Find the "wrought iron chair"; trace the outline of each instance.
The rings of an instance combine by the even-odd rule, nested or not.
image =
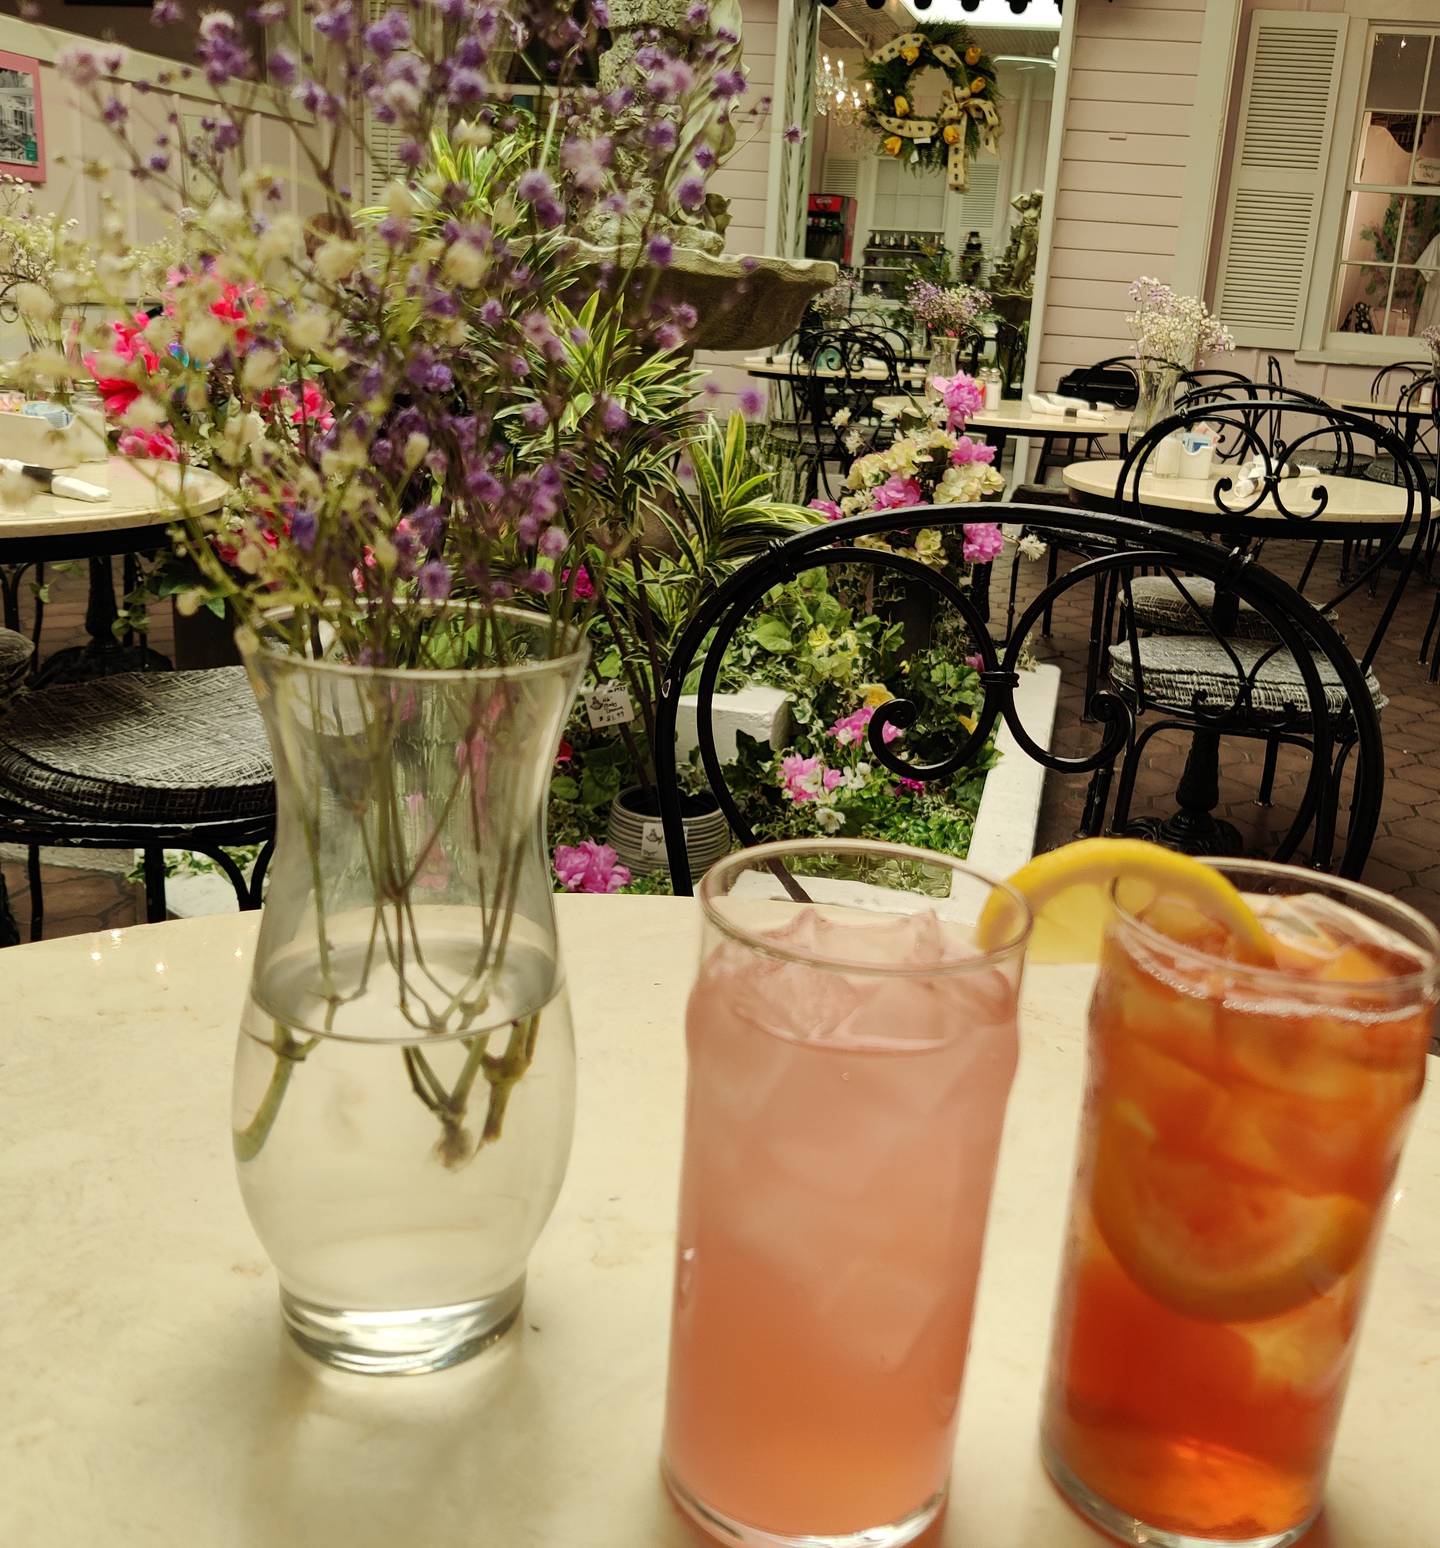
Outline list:
[[[126,673],[78,684],[37,689],[14,696],[0,714],[0,840],[27,845],[32,940],[41,938],[44,916],[38,846],[139,850],[143,853],[147,921],[166,918],[164,850],[193,850],[213,860],[229,879],[241,908],[257,908],[274,830],[274,798],[269,747],[242,669],[228,667],[204,671]],[[264,845],[248,880],[221,846]],[[13,922],[0,918],[0,945],[15,934]]]
[[[1276,859],[1296,858],[1355,877],[1363,867],[1377,824],[1384,773],[1379,718],[1362,671],[1332,626],[1294,589],[1261,567],[1245,548],[1230,549],[1128,519],[1058,507],[1045,512],[1046,524],[1075,537],[1098,531],[1111,546],[1060,577],[1030,602],[1008,642],[997,644],[971,598],[946,575],[891,550],[860,545],[860,539],[914,526],[918,512],[871,513],[795,535],[747,564],[704,602],[682,636],[664,672],[657,715],[655,755],[667,854],[675,890],[688,895],[692,888],[677,775],[676,734],[681,695],[698,662],[698,753],[704,773],[739,843],[752,845],[758,838],[728,786],[713,723],[714,693],[727,652],[740,628],[773,588],[818,568],[853,566],[896,576],[959,613],[977,657],[983,698],[972,728],[921,726],[917,706],[901,697],[879,707],[867,727],[867,756],[897,776],[927,783],[948,778],[973,764],[1003,719],[1022,753],[1056,774],[1088,780],[1080,832],[1146,832],[1147,824],[1130,819],[1136,768],[1149,740],[1165,726],[1244,737],[1279,737],[1309,752],[1309,768],[1292,821],[1271,850]],[[1080,756],[1061,756],[1035,743],[1014,705],[1020,662],[1046,609],[1076,586],[1092,586],[1097,597],[1112,583],[1126,597],[1133,576],[1150,569],[1168,576],[1183,602],[1201,581],[1263,620],[1273,642],[1242,653],[1213,625],[1213,609],[1190,603],[1195,638],[1211,645],[1229,672],[1212,668],[1180,704],[1154,697],[1145,644],[1134,632],[1110,649],[1109,682],[1092,696],[1098,743]],[[1215,805],[1215,793],[1181,783],[1182,812],[1171,823],[1147,829],[1177,843],[1185,838],[1185,821]],[[1337,858],[1338,767],[1348,751],[1355,752],[1355,776],[1341,851]],[[973,520],[974,507],[925,508],[927,528]],[[952,745],[923,763],[906,750],[938,737]],[[1164,718],[1140,731],[1139,718],[1159,703]],[[890,742],[884,733],[892,726],[910,734],[910,741]]]
[[[1153,521],[1166,514],[1146,501],[1140,480],[1162,441],[1176,431],[1204,421],[1219,432],[1224,462],[1211,492],[1213,514],[1176,516],[1256,557],[1277,538],[1298,539],[1311,545],[1296,588],[1304,593],[1311,580],[1318,555],[1327,542],[1364,543],[1363,562],[1349,574],[1342,568],[1338,589],[1315,604],[1332,628],[1344,602],[1365,585],[1374,593],[1383,574],[1393,578],[1376,622],[1355,659],[1376,714],[1387,702],[1372,665],[1427,537],[1431,511],[1430,492],[1422,470],[1399,437],[1365,417],[1334,409],[1305,393],[1264,394],[1258,390],[1250,396],[1192,404],[1152,429],[1129,450],[1117,482],[1117,510]],[[1163,575],[1136,578],[1119,613],[1120,637],[1144,635],[1152,706],[1163,709],[1185,704],[1207,674],[1228,672],[1236,655],[1253,656],[1263,665],[1268,692],[1299,691],[1300,666],[1288,653],[1278,653],[1266,622],[1202,589],[1179,598],[1170,579]],[[1350,521],[1330,510],[1331,476],[1352,477],[1367,449],[1392,459],[1395,467],[1394,514],[1379,526],[1363,515]],[[1279,747],[1305,731],[1300,719],[1268,740],[1259,796],[1262,805],[1271,798]],[[1222,644],[1193,637],[1192,613],[1195,605],[1211,609]],[[1333,707],[1333,732],[1338,748],[1337,781],[1348,749],[1346,704]],[[1113,589],[1098,634],[1103,649],[1111,649]],[[1218,741],[1208,734],[1195,739],[1205,760],[1213,758]],[[1322,467],[1314,477],[1291,477],[1292,470],[1307,463]],[[1261,472],[1245,486],[1240,474],[1258,464]]]

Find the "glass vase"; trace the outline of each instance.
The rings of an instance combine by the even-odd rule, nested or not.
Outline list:
[[[932,341],[931,352],[926,372],[927,390],[932,397],[939,397],[932,384],[936,378],[950,379],[954,377],[958,369],[958,339],[951,335],[937,335]]]
[[[1138,392],[1136,405],[1132,413],[1128,430],[1129,439],[1133,443],[1154,425],[1174,415],[1176,397],[1181,373],[1180,368],[1168,362],[1145,360],[1137,365]]]
[[[573,1125],[574,1051],[544,840],[545,800],[558,742],[581,678],[587,647],[540,615],[506,610],[484,622],[460,609],[448,610],[454,670],[375,669],[299,654],[276,642],[242,634],[241,646],[273,748],[278,808],[277,844],[234,1069],[234,1147],[243,1202],[277,1273],[287,1329],[312,1356],[345,1370],[381,1374],[436,1370],[472,1356],[513,1323],[521,1303],[527,1257],[554,1204],[568,1160]]]

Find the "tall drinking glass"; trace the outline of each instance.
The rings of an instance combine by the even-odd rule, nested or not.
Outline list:
[[[664,1454],[665,1475],[676,1500],[698,1523],[730,1544],[883,1547],[911,1542],[940,1513],[945,1500],[984,1229],[1003,1118],[1017,1057],[1017,996],[1031,916],[1019,895],[938,854],[878,844],[824,840],[758,847],[723,859],[702,880],[703,958],[687,1011],[689,1075]],[[999,949],[981,953],[972,932],[982,906],[1000,894]]]
[[[1281,866],[1220,862],[1220,869],[1246,894],[1274,948],[1275,968],[1250,967],[1219,954],[1224,942],[1189,935],[1171,900],[1128,911],[1122,881],[1091,1007],[1088,1088],[1051,1358],[1042,1447],[1050,1474],[1073,1505],[1124,1540],[1177,1548],[1283,1548],[1301,1538],[1317,1515],[1371,1268],[1408,1121],[1422,1086],[1437,983],[1437,930],[1413,910],[1360,886]]]

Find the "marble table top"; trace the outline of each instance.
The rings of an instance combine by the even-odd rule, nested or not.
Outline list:
[[[181,505],[191,514],[206,514],[218,508],[230,487],[224,479],[203,469],[182,467],[168,462],[113,456],[106,462],[88,463],[63,472],[110,489],[111,497],[107,502],[88,502],[39,492],[25,504],[0,504],[0,544],[9,539],[25,539],[116,531],[162,525],[179,517]]]
[[[1330,523],[1395,527],[1405,518],[1406,492],[1398,487],[1368,479],[1325,474],[1314,479],[1285,481],[1285,501],[1300,518],[1287,517],[1276,509],[1270,496],[1243,519],[1282,523],[1298,532]],[[1217,517],[1214,488],[1221,477],[1234,477],[1236,469],[1226,468],[1223,473],[1196,479],[1140,474],[1140,497],[1143,505]],[[1114,500],[1122,463],[1119,459],[1094,459],[1068,464],[1062,474],[1065,485],[1083,495],[1104,500]],[[1312,519],[1305,518],[1314,498],[1306,489],[1322,485],[1329,495],[1324,511]],[[1246,503],[1231,493],[1226,499],[1234,506]]]
[[[11,1548],[664,1548],[698,1545],[663,1493],[658,1470],[684,1077],[682,1013],[699,943],[695,905],[686,899],[566,896],[558,900],[580,1055],[577,1136],[565,1188],[533,1257],[521,1330],[470,1364],[438,1375],[388,1381],[338,1374],[310,1364],[282,1333],[273,1274],[242,1210],[229,1149],[229,1070],[257,916],[226,916],[73,938],[0,951],[0,1542]],[[951,1509],[926,1548],[1101,1548],[1102,1541],[1059,1501],[1037,1460],[1037,1416],[1083,1074],[1082,1027],[1089,969],[1031,968],[1024,997],[1021,1058],[1002,1149],[958,1437]],[[1306,1548],[1414,1548],[1440,1540],[1433,1445],[1440,1406],[1440,1099],[1431,1082],[1410,1136],[1334,1460],[1327,1514]]]

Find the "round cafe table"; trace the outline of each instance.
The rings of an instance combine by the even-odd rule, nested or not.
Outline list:
[[[111,491],[108,501],[92,503],[39,492],[22,505],[0,501],[0,624],[18,629],[20,588],[26,571],[41,563],[83,559],[90,563],[90,588],[85,624],[90,643],[53,657],[39,673],[41,680],[71,679],[130,669],[135,652],[118,649],[111,627],[118,616],[109,564],[114,556],[154,551],[166,543],[164,527],[179,517],[182,507],[195,515],[217,510],[231,487],[216,474],[167,462],[116,457],[63,471]]]
[[[1287,535],[1303,538],[1379,537],[1386,528],[1395,528],[1405,519],[1406,495],[1403,489],[1362,478],[1324,474],[1312,479],[1283,481],[1285,503],[1299,516],[1285,516],[1268,495],[1252,514],[1230,517],[1216,507],[1215,487],[1222,477],[1235,477],[1235,468],[1227,467],[1205,479],[1171,478],[1142,472],[1139,483],[1140,502],[1155,520],[1184,530],[1271,537]],[[1072,463],[1062,470],[1063,483],[1082,500],[1104,509],[1127,511],[1130,502],[1119,503],[1116,493],[1122,464],[1120,459],[1097,459]],[[1306,516],[1312,505],[1309,490],[1322,485],[1329,496],[1324,510],[1312,519]],[[1233,505],[1247,504],[1232,493],[1225,497]]]
[[[684,1080],[683,1010],[697,949],[697,906],[688,899],[563,896],[558,901],[580,1053],[577,1131],[567,1182],[534,1256],[518,1331],[470,1364],[434,1376],[387,1380],[341,1375],[308,1363],[282,1332],[273,1274],[242,1210],[229,1149],[229,1068],[257,919],[232,915],[45,942],[2,952],[6,1012],[0,1020],[0,1295],[0,1543],[17,1548],[477,1548],[695,1548],[700,1541],[667,1501],[658,1472]],[[963,1401],[950,1511],[927,1548],[1098,1548],[1102,1542],[1050,1488],[1037,1458],[1036,1425],[1083,1077],[1082,1028],[1089,969],[1036,967],[1026,975],[1020,1067],[1008,1112]],[[1431,1083],[1410,1135],[1332,1469],[1327,1514],[1307,1548],[1412,1548],[1440,1540],[1432,1451],[1440,1404],[1440,1095]]]

